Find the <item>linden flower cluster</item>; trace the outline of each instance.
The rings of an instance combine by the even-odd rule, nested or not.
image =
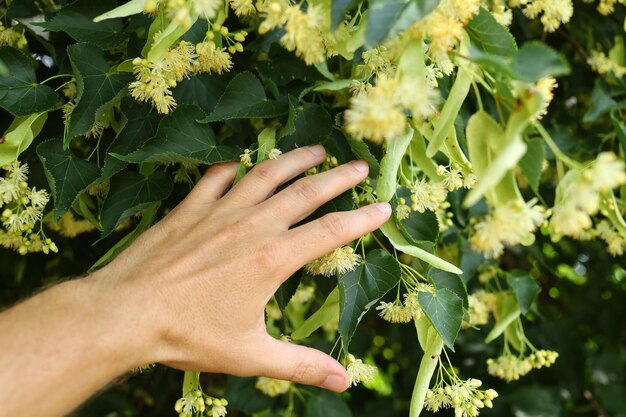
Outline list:
[[[381,75],[376,80],[376,86],[366,85],[365,91],[352,97],[349,108],[345,113],[346,131],[359,140],[366,139],[379,144],[386,140],[390,140],[405,133],[407,128],[407,120],[405,114],[405,109],[410,111],[414,119],[422,120],[433,114],[438,97],[438,93],[425,80],[405,79],[401,81]]]
[[[425,409],[436,412],[442,409],[451,407],[455,409],[455,417],[474,417],[479,415],[479,410],[486,407],[491,409],[493,406],[492,400],[498,397],[498,393],[494,389],[481,390],[477,389],[482,385],[482,381],[471,378],[465,381],[458,380],[453,384],[440,384],[438,387],[427,390],[425,402]]]
[[[404,306],[398,299],[391,303],[387,302],[380,302],[380,305],[375,308],[380,311],[379,315],[385,320],[391,323],[407,323],[413,320],[419,320],[423,315],[423,311],[418,300],[418,296],[416,292],[410,292],[404,295]]]
[[[223,4],[223,0],[146,0],[144,7],[144,11],[151,14],[156,13],[161,5],[164,5],[167,15],[174,21],[185,28],[189,28],[193,22],[192,15],[199,16],[205,19],[210,19],[215,17],[217,11]]]
[[[11,28],[6,28],[0,21],[0,46],[7,46],[16,47],[22,37],[22,35],[17,31],[16,31]]]
[[[52,218],[44,220],[48,228],[68,238],[73,238],[80,234],[96,230],[93,224],[87,220],[83,219],[78,219],[70,209],[55,222]]]
[[[482,0],[482,5],[490,10],[495,19],[503,26],[509,26],[512,21],[512,11],[507,6],[504,0]]]
[[[348,365],[347,363],[346,369],[350,379],[350,383],[353,387],[361,383],[368,383],[372,381],[376,374],[378,370],[375,366],[365,364],[361,359],[356,359],[351,353],[347,357]]]
[[[527,374],[534,369],[539,369],[543,367],[549,367],[554,364],[559,355],[556,351],[542,350],[537,350],[527,357],[517,356],[510,354],[506,354],[494,359],[493,358],[487,359],[487,369],[489,374],[504,380],[508,382],[516,380]]]
[[[559,191],[562,197],[561,202],[554,207],[552,216],[549,225],[551,230],[555,236],[568,236],[581,239],[590,237],[588,232],[592,225],[591,217],[597,213],[600,207],[601,194],[611,190],[626,183],[626,165],[611,152],[604,152],[599,154],[592,167],[580,171],[572,170],[568,172],[561,182],[563,189]]]
[[[179,417],[193,417],[199,414],[208,417],[224,417],[228,413],[225,407],[229,404],[226,399],[220,399],[207,396],[200,390],[194,390],[176,401],[174,408],[177,413],[179,413]]]
[[[202,42],[196,45],[186,41],[181,41],[176,47],[171,49],[160,58],[154,61],[138,58],[133,59],[134,74],[137,80],[128,85],[132,97],[139,101],[149,102],[154,104],[159,113],[166,114],[177,106],[170,90],[191,73],[221,73],[230,69],[232,65],[231,57],[225,48],[218,48],[213,41]]]
[[[598,223],[595,229],[595,235],[601,239],[607,244],[607,248],[609,252],[612,256],[620,256],[624,254],[626,247],[626,239],[619,233],[615,227],[606,220],[602,220],[602,221]]]
[[[259,377],[255,384],[255,388],[262,392],[264,394],[271,397],[276,397],[283,394],[288,393],[292,385],[290,381],[279,380],[277,379],[265,377]]]
[[[43,211],[49,200],[48,193],[44,190],[38,190],[34,187],[30,188],[27,183],[28,177],[28,164],[21,164],[17,160],[0,168],[5,171],[5,176],[0,178],[0,220],[2,224],[0,231],[0,246],[16,250],[23,255],[30,252],[43,252],[47,255],[50,251],[59,252],[56,244],[46,237],[40,225],[37,231],[36,227],[43,217]]]
[[[291,5],[288,0],[272,0],[260,7],[265,13],[265,19],[259,27],[259,33],[263,34],[281,26],[285,32],[280,41],[283,46],[290,51],[294,51],[297,56],[302,58],[308,66],[323,62],[325,58],[324,41],[322,32],[327,26],[325,19],[326,15],[320,5],[310,5],[305,13],[298,5]]]
[[[626,4],[626,0],[600,0],[597,7],[598,12],[605,16],[611,14],[615,11],[615,7],[618,3],[621,4]],[[583,0],[587,3],[591,3],[595,0]]]
[[[483,290],[479,290],[468,296],[468,303],[469,307],[468,311],[469,315],[469,322],[467,323],[469,327],[485,325],[489,322],[489,316],[496,310],[497,304],[497,298],[496,294],[487,292]]]
[[[572,0],[509,0],[510,7],[523,7],[523,11],[524,15],[531,19],[535,19],[541,15],[540,20],[544,27],[544,32],[553,32],[563,24],[568,23],[572,16],[574,10]]]
[[[620,78],[626,75],[626,67],[623,66],[609,57],[602,51],[592,50],[587,61],[587,63],[591,66],[593,70],[600,74],[604,75],[609,74],[613,74],[616,78]]]
[[[332,252],[321,257],[305,265],[305,271],[310,274],[315,275],[321,275],[329,277],[337,275],[341,275],[354,270],[361,260],[361,256],[354,253],[354,248],[347,246],[336,249]]]
[[[498,258],[503,252],[505,246],[514,246],[520,244],[528,244],[534,240],[534,231],[545,221],[546,211],[542,206],[535,205],[536,198],[527,203],[517,200],[510,201],[497,207],[487,216],[474,226],[474,234],[471,239],[473,248],[483,253],[488,258]]]
[[[426,17],[417,23],[407,31],[408,36],[426,38],[430,40],[428,51],[429,56],[445,75],[450,75],[455,67],[449,57],[448,53],[456,48],[464,35],[464,27],[479,10],[481,4],[481,0],[442,0],[437,8]]]

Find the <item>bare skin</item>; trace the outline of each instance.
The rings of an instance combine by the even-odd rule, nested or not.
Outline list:
[[[298,149],[258,165],[229,191],[238,164],[228,163],[212,166],[185,200],[160,222],[147,231],[110,264],[85,278],[68,281],[51,288],[0,314],[0,417],[20,415],[28,403],[28,414],[43,417],[65,416],[113,379],[140,365],[157,362],[180,369],[225,373],[241,376],[263,375],[343,392],[350,384],[345,369],[335,360],[323,352],[277,340],[267,334],[264,322],[264,307],[280,284],[303,265],[379,227],[388,219],[392,208],[385,202],[346,212],[330,214],[309,223],[291,228],[323,204],[367,178],[367,164],[362,161],[352,162],[323,173],[300,179],[275,195],[277,187],[325,160],[324,148],[318,146]]]

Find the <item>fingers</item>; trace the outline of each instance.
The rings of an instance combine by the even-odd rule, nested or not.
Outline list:
[[[285,247],[292,249],[290,254],[285,257],[286,262],[293,262],[291,268],[295,270],[308,263],[368,233],[377,229],[389,219],[391,212],[391,206],[387,203],[376,203],[371,205],[347,212],[336,212],[328,214],[314,221],[285,232],[286,238],[284,242]]]
[[[282,223],[285,229],[303,219],[320,206],[361,182],[367,175],[369,168],[365,161],[353,161],[326,172],[300,179],[292,184],[263,203],[260,208],[272,214],[275,219]]]
[[[341,392],[346,390],[350,386],[349,378],[346,371],[341,364],[328,355],[320,351],[310,348],[280,341],[267,335],[262,352],[255,356],[260,360],[259,369],[261,374],[272,378],[291,381],[296,383],[315,386],[334,391]]]
[[[320,164],[324,159],[326,154],[324,148],[319,145],[314,146],[299,148],[283,155],[277,160],[268,160],[264,161],[255,167],[244,177],[233,188],[226,197],[249,206],[258,204],[265,200],[277,187],[307,170]]]
[[[238,163],[233,162],[223,163],[211,165],[189,195],[188,198],[199,203],[216,201],[223,196],[232,184],[236,175]]]

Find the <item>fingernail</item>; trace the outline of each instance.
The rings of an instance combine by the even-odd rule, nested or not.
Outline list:
[[[346,382],[345,377],[337,375],[332,374],[329,375],[321,386],[323,388],[328,390],[337,391],[341,391],[345,390],[346,386]]]
[[[325,152],[324,147],[320,145],[316,145],[314,146],[310,146],[309,145],[308,150],[316,156],[323,156]]]
[[[382,213],[386,215],[392,214],[391,213],[391,207],[389,203],[381,202],[383,203],[376,203],[372,205]]]
[[[368,172],[369,168],[369,166],[367,163],[367,162],[360,160],[356,161],[351,162],[351,164],[357,171],[361,173],[365,173]]]

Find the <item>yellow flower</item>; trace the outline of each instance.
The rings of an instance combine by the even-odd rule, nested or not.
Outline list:
[[[341,275],[354,270],[360,261],[361,257],[353,252],[355,251],[351,247],[347,246],[336,249],[332,252],[321,257],[305,265],[305,271],[313,275],[323,275],[329,277],[333,276],[337,274]]]
[[[377,372],[377,368],[375,366],[364,364],[361,359],[356,359],[351,353],[348,357],[348,364],[346,368],[348,374],[350,378],[351,385],[355,386],[361,383],[367,383],[372,381]]]
[[[230,6],[235,12],[236,16],[245,16],[250,15],[256,13],[256,9],[254,5],[253,0],[230,0]]]
[[[194,63],[192,69],[196,73],[216,73],[220,74],[230,69],[232,65],[231,55],[226,50],[226,48],[217,48],[213,41],[198,43],[195,47],[197,58]]]
[[[283,394],[287,393],[290,389],[293,384],[289,381],[285,381],[272,378],[264,377],[259,377],[256,382],[255,387],[257,389],[266,395],[272,397],[276,397]]]

